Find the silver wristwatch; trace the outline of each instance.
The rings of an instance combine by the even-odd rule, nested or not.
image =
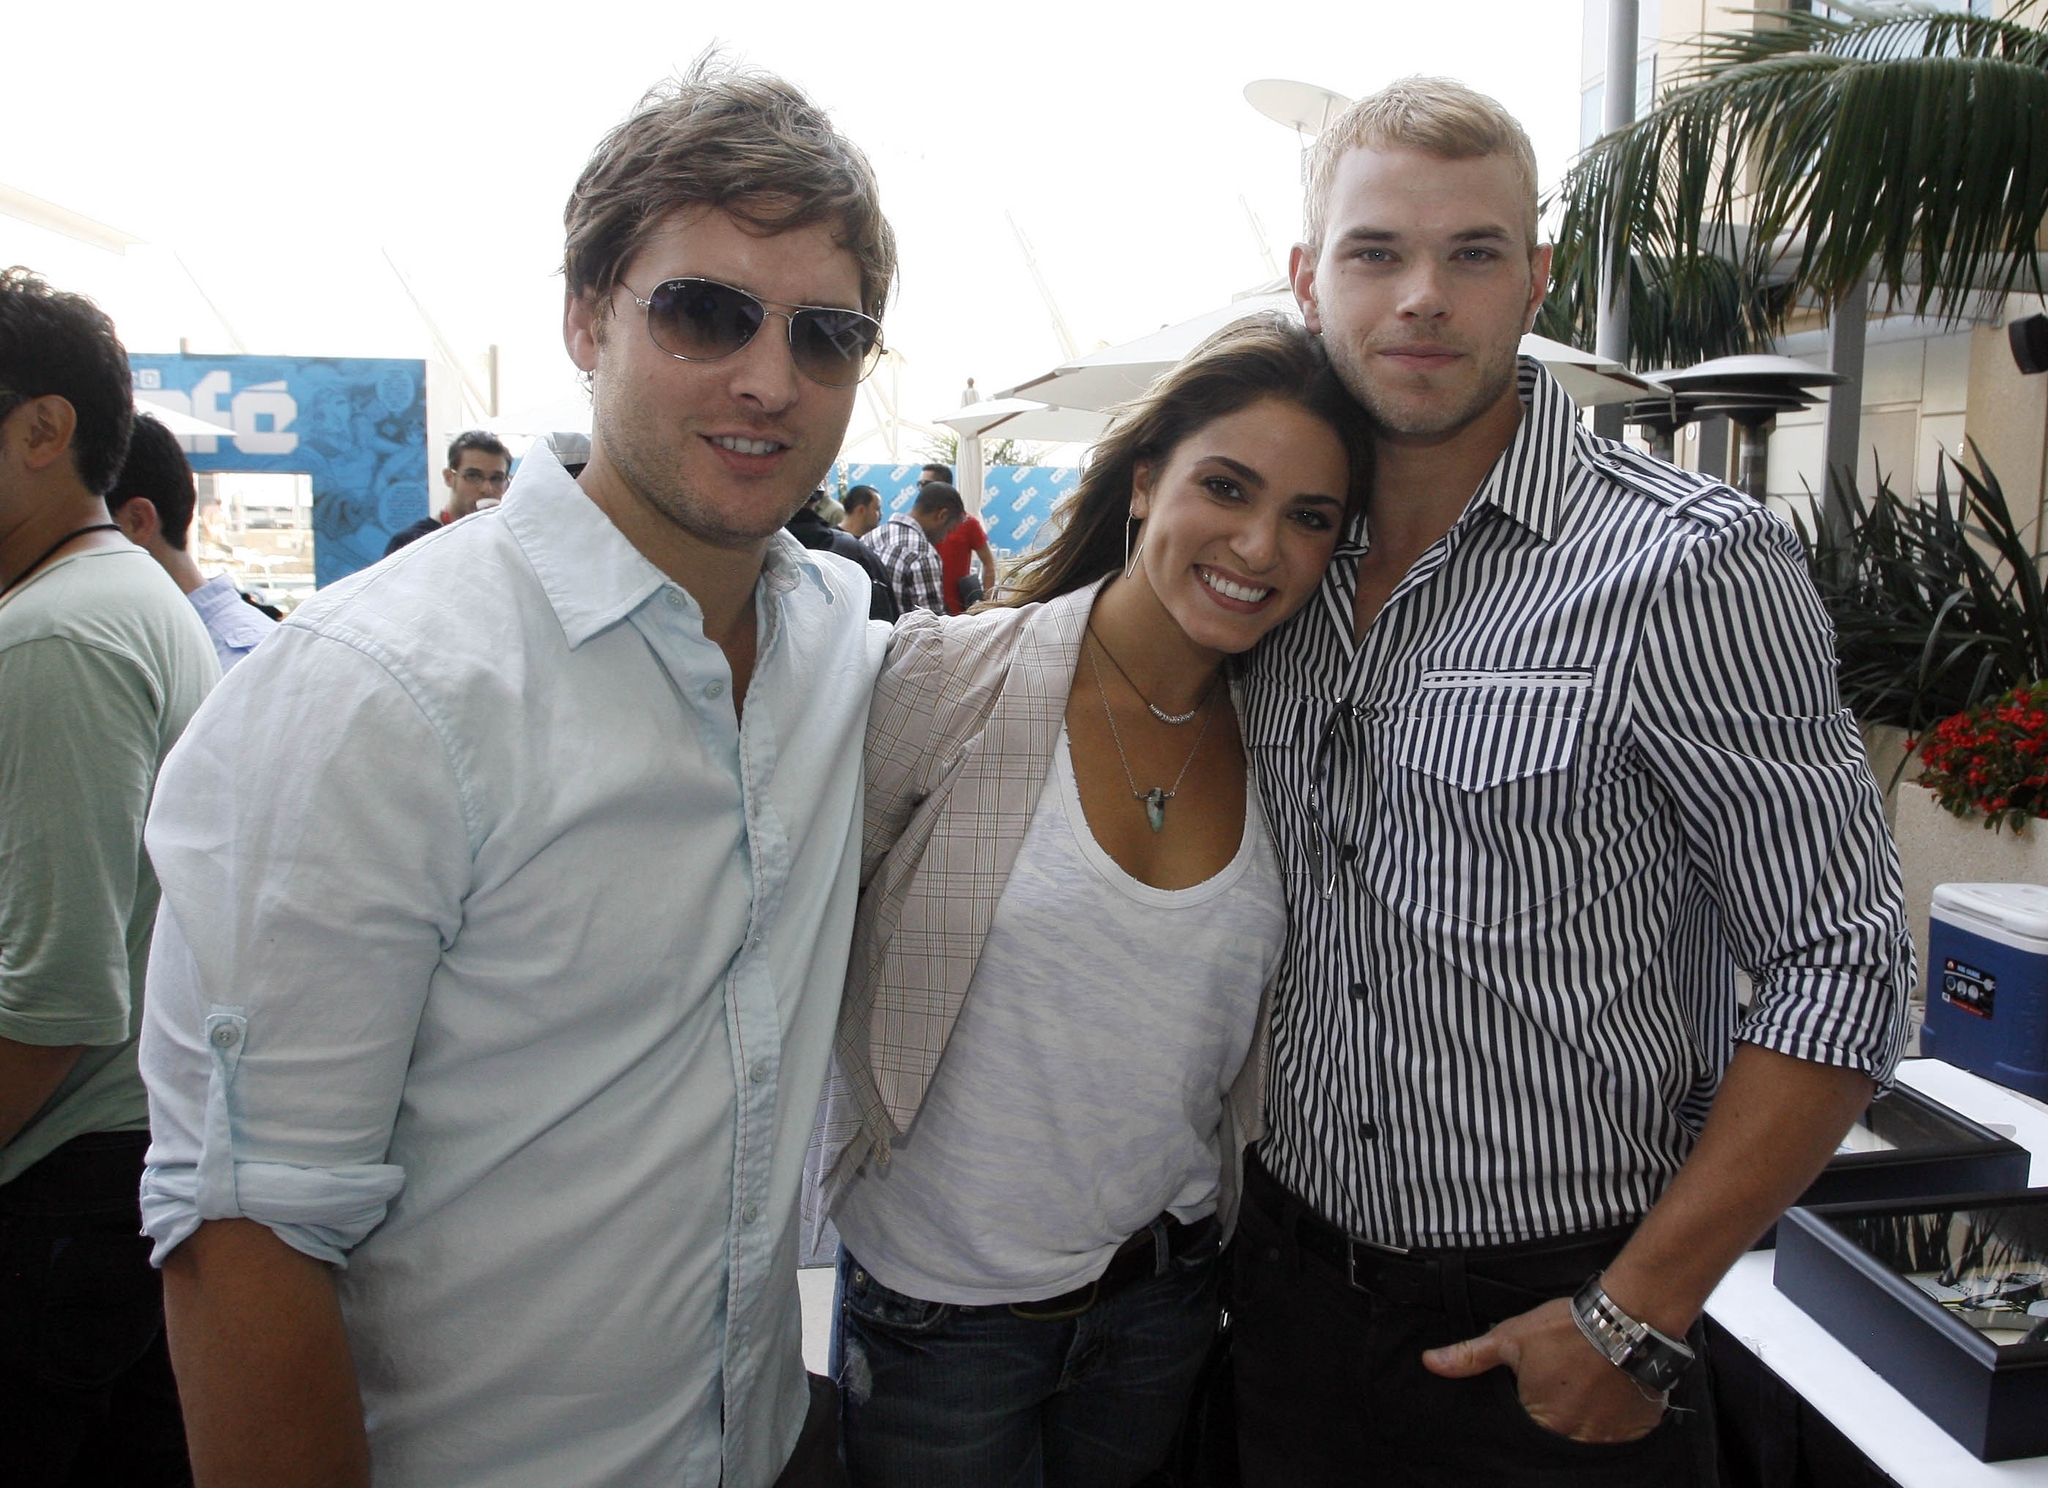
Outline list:
[[[1600,1274],[1590,1278],[1573,1298],[1571,1310],[1576,1326],[1597,1351],[1646,1389],[1661,1396],[1669,1392],[1696,1357],[1689,1345],[1629,1316],[1616,1305],[1602,1287]]]

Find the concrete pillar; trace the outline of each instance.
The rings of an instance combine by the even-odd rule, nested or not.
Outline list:
[[[1698,427],[1697,442],[1697,468],[1700,473],[1725,482],[1730,476],[1729,448],[1731,421],[1724,415],[1716,415],[1701,422]]]
[[[1637,61],[1639,45],[1639,0],[1608,0],[1608,29],[1603,104],[1603,132],[1610,134],[1633,123],[1637,81]],[[1618,279],[1611,273],[1607,255],[1607,245],[1603,244],[1596,340],[1597,354],[1625,365],[1630,364],[1628,283],[1625,275]],[[1603,437],[1619,439],[1624,431],[1621,406],[1607,405],[1594,410],[1594,430]]]
[[[1829,325],[1829,369],[1847,380],[1830,388],[1823,447],[1825,480],[1820,518],[1824,530],[1840,538],[1849,526],[1848,508],[1837,486],[1854,482],[1858,466],[1866,329],[1869,292],[1868,280],[1859,280],[1833,305]],[[1875,493],[1862,492],[1867,501]]]
[[[2034,548],[2041,548],[2048,532],[2041,524],[2048,495],[2048,374],[2022,374],[2012,358],[2006,330],[2000,326],[1975,328],[1972,335],[1965,427],[1966,440],[1974,441],[1986,465],[1997,475],[2017,522],[2027,529]],[[2037,312],[2039,300],[2015,297],[2007,308],[2007,319]]]

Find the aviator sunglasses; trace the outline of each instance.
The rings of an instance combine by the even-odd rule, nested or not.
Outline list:
[[[795,366],[808,379],[831,388],[855,386],[871,372],[883,354],[879,321],[853,310],[811,306],[775,306],[746,291],[708,279],[689,277],[660,282],[645,299],[625,285],[634,302],[646,310],[648,333],[656,346],[670,355],[687,361],[714,361],[733,355],[751,342],[772,313],[785,319],[790,353]]]

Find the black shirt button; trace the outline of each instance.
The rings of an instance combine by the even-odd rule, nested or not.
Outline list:
[[[1349,989],[1349,996],[1356,1001],[1365,1001],[1368,995],[1367,983],[1360,981],[1352,983]]]
[[[1368,1140],[1376,1140],[1380,1134],[1380,1130],[1376,1123],[1370,1120],[1362,1120],[1359,1124],[1359,1130],[1362,1137]]]

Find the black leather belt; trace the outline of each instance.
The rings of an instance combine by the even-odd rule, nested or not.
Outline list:
[[[1586,1278],[1608,1266],[1633,1232],[1633,1226],[1590,1232],[1508,1246],[1457,1250],[1401,1250],[1354,1237],[1315,1214],[1248,1154],[1244,1199],[1286,1237],[1289,1231],[1298,1253],[1336,1275],[1347,1286],[1391,1306],[1441,1311],[1492,1325],[1557,1297],[1571,1295]]]
[[[1008,1305],[1011,1314],[1029,1321],[1055,1321],[1075,1317],[1134,1283],[1159,1274],[1159,1239],[1163,1235],[1168,1260],[1185,1256],[1212,1225],[1208,1219],[1189,1226],[1165,1214],[1123,1242],[1100,1277],[1094,1281],[1053,1297]]]

